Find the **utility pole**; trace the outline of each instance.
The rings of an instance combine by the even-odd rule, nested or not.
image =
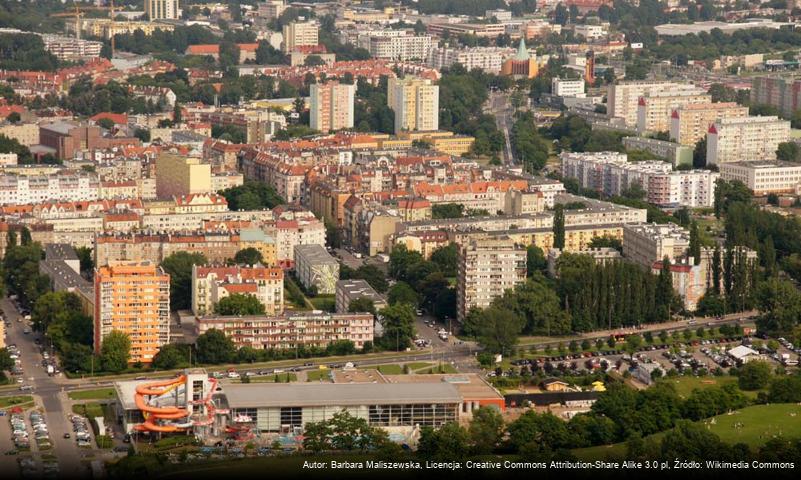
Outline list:
[[[115,52],[115,45],[114,22],[115,24],[114,15],[114,1],[110,0],[110,16],[109,32],[110,34],[111,56],[113,59]]]

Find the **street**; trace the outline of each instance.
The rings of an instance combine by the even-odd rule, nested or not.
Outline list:
[[[490,93],[489,102],[489,113],[495,116],[498,127],[504,135],[505,139],[503,154],[503,164],[509,166],[515,166],[515,161],[512,150],[510,136],[510,125],[511,117],[513,113],[509,98],[505,93],[499,91]]]

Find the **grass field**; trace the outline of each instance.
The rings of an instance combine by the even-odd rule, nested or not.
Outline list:
[[[726,375],[718,377],[714,376],[704,376],[700,377],[690,376],[683,376],[672,378],[665,378],[661,381],[674,385],[678,393],[682,398],[686,398],[696,389],[701,389],[715,387],[721,387],[730,384],[737,384],[738,380],[736,377]],[[751,398],[756,398],[758,392],[754,391],[742,391],[745,396]]]
[[[72,400],[97,400],[114,399],[116,395],[114,388],[102,388],[98,389],[68,392],[68,397]]]
[[[312,370],[307,372],[307,382],[318,382],[321,380],[328,381],[330,377],[330,371],[326,369],[327,370]]]
[[[387,375],[398,375],[403,373],[403,369],[400,365],[394,364],[389,364],[385,365],[379,365],[377,368],[380,373]]]
[[[730,444],[739,443],[746,443],[753,449],[759,447],[775,436],[781,435],[787,438],[801,438],[801,405],[792,404],[753,405],[728,414],[723,414],[697,423],[705,425],[708,430],[718,435],[722,441]],[[609,457],[623,457],[626,452],[625,442],[616,444],[599,446],[573,450],[574,454],[581,460],[602,459]],[[648,437],[658,439],[664,434],[658,433]]]
[[[297,380],[297,375],[294,373],[283,373],[279,374],[275,374],[271,375],[250,377],[250,383],[275,383],[273,382],[284,383],[293,382]]]
[[[333,295],[329,295],[327,296],[319,296],[308,299],[314,307],[315,309],[324,311],[329,312],[335,312],[335,299]]]
[[[88,403],[80,404],[76,404],[72,406],[73,413],[89,418],[100,417],[104,417],[103,407],[100,403],[94,402],[90,402]]]
[[[413,362],[406,364],[412,372],[423,369],[424,368],[431,367],[433,363],[425,362]]]
[[[28,404],[33,402],[33,398],[30,396],[24,395],[22,396],[18,396],[4,397],[0,398],[0,408],[6,408],[15,406]]]

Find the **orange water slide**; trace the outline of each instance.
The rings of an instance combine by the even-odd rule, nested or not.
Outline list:
[[[186,417],[190,414],[187,409],[175,406],[170,406],[160,407],[151,405],[145,400],[145,396],[160,396],[170,392],[186,382],[186,376],[182,375],[174,379],[169,380],[145,383],[137,386],[134,399],[136,407],[144,413],[145,422],[135,428],[141,431],[170,432],[183,431],[186,427],[174,425],[157,425],[154,420],[176,420]]]

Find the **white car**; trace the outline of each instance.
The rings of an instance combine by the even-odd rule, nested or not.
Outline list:
[[[233,379],[240,378],[240,374],[234,371],[231,371],[230,373],[229,371],[227,377]]]

